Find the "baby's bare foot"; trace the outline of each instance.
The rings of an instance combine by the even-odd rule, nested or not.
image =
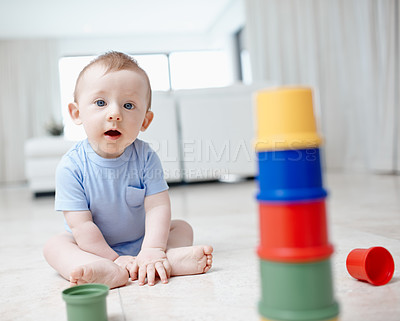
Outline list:
[[[108,285],[110,288],[114,288],[122,286],[126,284],[129,280],[129,276],[127,270],[110,261],[106,260],[100,260],[95,262],[80,266],[74,269],[70,274],[70,282],[72,286],[77,285],[89,283],[100,283]]]
[[[185,275],[200,274],[209,271],[212,265],[212,257],[213,247],[205,245],[200,246],[194,246],[175,248],[168,249],[166,253],[169,261],[172,267],[171,275],[174,276]]]

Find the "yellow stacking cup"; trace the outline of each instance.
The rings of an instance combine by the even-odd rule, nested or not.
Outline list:
[[[257,116],[257,135],[255,145],[256,152],[268,151],[296,149],[316,148],[321,145],[322,139],[318,134],[313,109],[312,92],[310,88],[304,87],[282,87],[272,90],[264,90],[256,92]]]

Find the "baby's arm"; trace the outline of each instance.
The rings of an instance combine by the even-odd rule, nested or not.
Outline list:
[[[159,193],[151,195],[146,197],[144,202],[146,214],[145,236],[143,241],[142,248],[160,248],[165,252],[169,235],[171,220],[171,212],[169,195],[167,191],[164,191]]]
[[[144,202],[146,213],[145,234],[141,250],[137,257],[138,275],[138,280],[140,285],[143,285],[147,274],[148,284],[150,285],[154,285],[155,273],[157,272],[162,282],[167,283],[171,269],[165,253],[170,229],[171,218],[170,199],[167,191],[163,191],[146,197]]]
[[[118,254],[108,245],[98,227],[94,224],[91,213],[90,211],[64,211],[64,215],[67,223],[71,230],[75,240],[80,248],[85,251],[108,259],[113,261],[118,258]]]

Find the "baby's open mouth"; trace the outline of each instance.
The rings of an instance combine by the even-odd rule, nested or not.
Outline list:
[[[122,134],[117,130],[109,130],[104,133],[105,135],[110,137],[111,138],[116,138],[120,136]]]

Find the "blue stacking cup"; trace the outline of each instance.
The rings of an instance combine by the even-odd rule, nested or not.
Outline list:
[[[258,178],[259,190],[257,197],[258,201],[297,201],[323,198],[327,196],[327,192],[323,187],[321,169],[320,152],[319,148],[312,148],[308,149],[288,150],[257,152],[259,168]]]

